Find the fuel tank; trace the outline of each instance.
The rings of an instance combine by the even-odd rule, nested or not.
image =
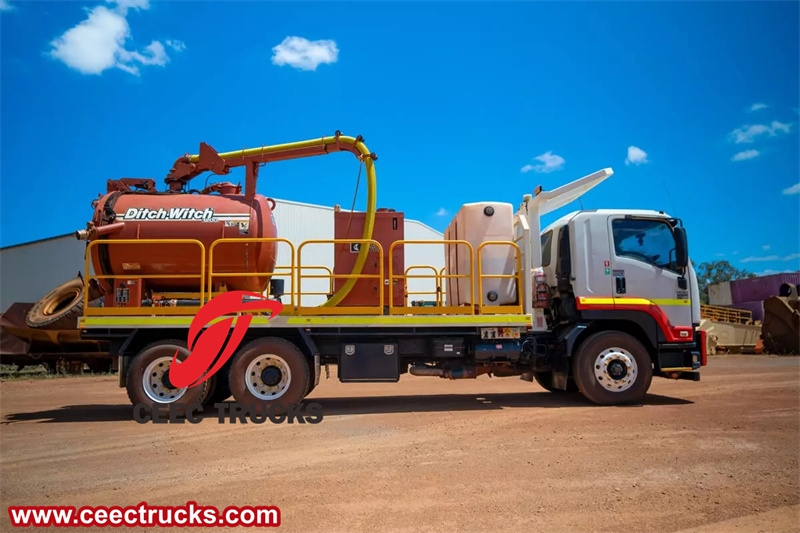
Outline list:
[[[278,237],[273,213],[275,200],[256,194],[249,204],[236,186],[220,194],[117,191],[107,193],[94,202],[94,215],[88,231],[101,241],[111,239],[196,239],[205,245],[205,275],[208,280],[209,257],[212,243],[220,239]],[[200,285],[199,277],[184,277],[200,274],[200,248],[195,244],[173,244],[159,243],[92,245],[91,260],[96,275],[124,275],[126,279],[154,275],[173,275],[182,277],[170,278],[146,278],[142,280],[147,289],[157,292],[198,292]],[[267,287],[277,258],[277,242],[256,243],[217,243],[213,251],[214,289],[224,282],[229,290],[246,290],[262,293]],[[250,273],[263,274],[258,276],[216,276],[217,273]],[[108,290],[110,280],[101,280],[101,284]],[[225,194],[229,190],[236,194]]]

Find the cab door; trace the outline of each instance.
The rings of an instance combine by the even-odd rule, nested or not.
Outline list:
[[[649,300],[657,305],[667,316],[671,326],[693,327],[689,280],[676,265],[676,242],[670,222],[665,218],[625,215],[609,216],[608,225],[611,263],[605,272],[611,286],[611,294],[623,304],[625,298],[636,298]]]

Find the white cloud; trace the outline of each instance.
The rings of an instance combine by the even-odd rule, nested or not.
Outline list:
[[[735,162],[740,161],[749,160],[747,159],[752,159],[760,155],[760,151],[753,149],[749,149],[751,150],[747,150],[739,152],[730,159]]]
[[[11,5],[7,0],[0,0],[0,12],[2,12],[11,11],[16,9],[15,6]]]
[[[436,212],[436,216],[438,216],[443,217],[448,215],[448,211],[444,208],[442,207]]]
[[[645,164],[649,162],[647,153],[641,149],[635,146],[629,146],[627,152],[627,156],[625,160],[625,164],[628,165],[632,164],[637,165]]]
[[[772,247],[769,245],[765,245],[763,247],[762,245],[762,249],[765,251],[767,251]]]
[[[164,66],[169,60],[164,45],[159,41],[153,41],[140,51],[126,49],[126,43],[131,37],[130,27],[126,18],[129,9],[147,10],[150,6],[148,0],[114,0],[108,2],[117,5],[112,9],[99,5],[88,11],[87,18],[52,41],[50,56],[61,61],[69,67],[83,74],[98,75],[111,68],[117,68],[138,77],[140,66]],[[167,41],[168,45],[177,52],[186,47],[179,41]]]
[[[167,40],[166,43],[167,45],[176,51],[180,52],[186,49],[186,44],[179,40]]]
[[[783,190],[781,194],[787,195],[800,194],[800,183],[798,183],[794,185]]]
[[[779,132],[790,133],[792,124],[788,124],[774,121],[769,125],[758,124],[754,125],[745,125],[732,131],[729,135],[729,139],[736,144],[747,143],[752,143],[757,138],[763,135],[776,136]]]
[[[754,256],[746,257],[740,260],[743,263],[757,262],[780,261],[790,261],[800,259],[800,253],[794,253],[782,257],[776,254],[765,256]]]
[[[539,173],[548,173],[561,169],[565,163],[565,161],[562,157],[552,153],[551,150],[532,159],[541,162],[535,165],[529,164],[526,165],[521,168],[521,173],[526,173],[532,171]]]
[[[783,123],[776,121],[772,121],[770,130],[773,135],[779,131],[781,131],[786,134],[790,133],[791,128],[792,124],[790,123]]]
[[[750,107],[750,111],[752,112],[768,108],[769,106],[763,103],[755,103]]]
[[[339,51],[334,40],[322,40],[310,41],[302,37],[288,36],[281,43],[273,48],[272,63],[278,66],[287,65],[302,70],[315,71],[320,64],[331,64],[337,62]]]

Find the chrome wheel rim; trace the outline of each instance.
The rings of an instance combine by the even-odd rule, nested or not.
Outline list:
[[[169,382],[168,373],[173,358],[169,356],[157,358],[146,367],[142,379],[143,390],[148,398],[155,403],[162,403],[167,404],[175,402],[181,399],[187,391],[187,388],[176,388]]]
[[[634,358],[630,352],[621,348],[613,347],[605,350],[598,355],[594,364],[594,374],[597,381],[604,389],[617,393],[626,391],[635,383],[638,377],[638,367]]]
[[[290,368],[287,362],[279,356],[272,354],[263,354],[254,358],[247,367],[245,377],[248,391],[259,400],[272,401],[276,400],[284,395],[290,386],[292,377]]]

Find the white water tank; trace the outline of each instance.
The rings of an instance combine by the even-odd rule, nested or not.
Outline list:
[[[469,242],[473,248],[473,265],[474,283],[471,287],[469,278],[450,278],[445,280],[446,292],[446,302],[448,306],[475,305],[479,303],[489,306],[510,305],[517,302],[517,286],[515,278],[483,278],[481,297],[476,297],[479,291],[477,254],[480,244],[487,241],[514,241],[514,212],[512,204],[496,202],[480,202],[463,205],[454,217],[445,232],[445,240],[461,240]],[[514,274],[516,270],[516,251],[512,246],[488,245],[481,250],[481,270],[482,274]],[[470,270],[469,248],[465,245],[446,244],[445,274],[469,274]]]

